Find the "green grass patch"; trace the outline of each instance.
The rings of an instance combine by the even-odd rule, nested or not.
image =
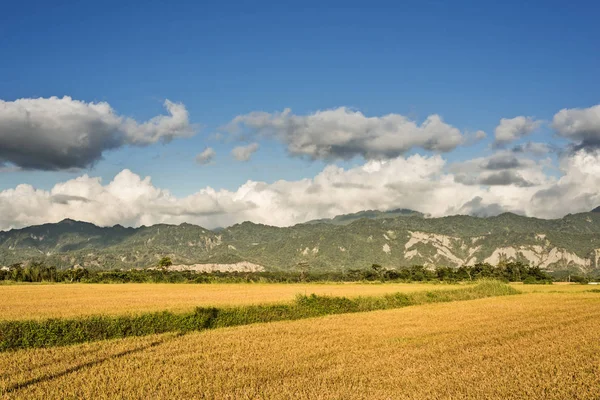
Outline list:
[[[478,284],[459,289],[417,292],[408,294],[398,293],[375,297],[361,297],[353,298],[310,295],[298,295],[294,302],[287,304],[261,305],[217,308],[213,307],[199,307],[189,313],[156,312],[130,316],[97,316],[68,319],[56,319],[21,321],[0,321],[0,351],[24,348],[35,348],[67,345],[91,341],[139,336],[169,332],[185,332],[277,321],[302,319],[327,315],[391,309],[429,303],[469,300],[487,297],[516,294],[520,292],[510,286],[498,281],[483,281]]]

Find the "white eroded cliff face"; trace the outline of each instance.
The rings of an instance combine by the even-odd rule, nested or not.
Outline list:
[[[570,265],[574,265],[587,268],[591,266],[593,260],[580,257],[574,253],[555,247],[542,249],[538,246],[519,246],[518,248],[510,247],[497,248],[490,256],[482,261],[495,265],[504,260],[516,260],[518,255],[528,260],[530,264],[544,269],[554,264]]]
[[[428,263],[435,264],[435,262],[441,260],[448,261],[456,265],[463,265],[465,261],[454,253],[453,249],[457,246],[462,249],[467,249],[468,247],[463,239],[439,234],[409,231],[410,237],[404,247],[405,249],[405,259],[409,260],[421,255],[417,249],[413,249],[417,244],[421,243],[431,245],[436,249],[436,253],[433,257],[429,257]]]
[[[491,253],[484,251],[481,243],[485,241],[486,237],[482,236],[467,238],[463,238],[423,232],[409,231],[410,236],[404,247],[404,258],[408,262],[418,259],[426,264],[435,264],[441,261],[455,266],[466,265],[473,265],[480,261],[496,265],[502,261],[508,261],[527,260],[530,265],[546,269],[555,266],[574,266],[585,269],[600,266],[600,249],[596,249],[587,259],[576,254],[552,245],[546,238],[545,234],[536,234],[537,245],[528,244],[517,246],[496,247]],[[428,256],[420,253],[416,247],[417,243],[432,246],[435,250],[435,254]]]
[[[232,264],[203,264],[181,265],[173,265],[167,268],[173,271],[184,271],[207,272],[261,272],[265,270],[263,266],[244,261]]]

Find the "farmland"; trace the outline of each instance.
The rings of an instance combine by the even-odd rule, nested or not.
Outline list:
[[[34,284],[0,285],[0,315],[3,320],[58,318],[100,314],[114,315],[165,310],[176,312],[189,311],[198,306],[225,306],[272,303],[291,301],[298,294],[313,294],[335,296],[371,296],[397,292],[410,293],[419,291],[448,289],[461,287],[460,285],[417,283],[387,283],[383,284],[365,283],[275,284],[217,284],[213,285],[177,284]],[[573,291],[583,291],[591,289],[585,285],[522,285],[516,284],[513,286],[524,292]]]
[[[583,285],[513,285],[524,294],[455,302],[426,304],[390,310],[324,316],[302,320],[274,322],[180,334],[175,332],[158,335],[94,342],[69,346],[19,350],[2,353],[0,360],[0,391],[7,398],[372,398],[380,399],[393,398],[596,398],[600,380],[600,294]],[[334,295],[380,295],[401,290],[415,293],[425,290],[455,288],[449,285],[390,284],[288,285],[83,285],[82,294],[67,295],[71,289],[75,294],[79,285],[17,285],[0,287],[4,294],[27,289],[32,300],[45,303],[39,294],[68,298],[67,308],[84,298],[85,288],[102,292],[87,299],[87,307],[98,313],[120,313],[126,308],[111,308],[110,301],[95,309],[112,289],[116,293],[126,288],[138,294],[156,290],[175,309],[185,309],[201,299],[207,304],[237,305],[289,301],[302,286],[306,292]],[[182,300],[173,294],[197,289],[204,292],[203,297]],[[247,299],[242,291],[259,289],[263,297]],[[161,305],[158,297],[147,299],[146,305],[152,309]],[[47,312],[36,314],[32,306],[27,318],[47,316]],[[70,316],[86,314],[78,311]]]
[[[80,284],[0,285],[0,314],[3,319],[27,319],[59,317],[71,317],[84,315],[105,314],[113,315],[164,310],[179,312],[189,311],[198,306],[226,306],[270,303],[292,301],[297,294],[313,294],[335,296],[370,296],[396,292],[410,293],[418,291],[447,289],[461,286],[441,284],[362,284],[358,283],[330,284],[216,284],[212,285],[180,284]]]

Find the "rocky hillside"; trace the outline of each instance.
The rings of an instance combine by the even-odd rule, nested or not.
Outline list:
[[[600,212],[594,212],[571,215],[555,220],[529,218],[509,213],[487,218],[456,216],[440,218],[426,218],[421,214],[404,210],[395,210],[393,215],[376,212],[366,212],[282,228],[245,222],[216,232],[189,224],[126,228],[119,226],[103,228],[87,223],[68,220],[0,233],[0,266],[31,260],[43,260],[61,267],[69,267],[77,264],[92,268],[152,267],[162,256],[170,256],[176,264],[230,264],[248,262],[268,270],[305,268],[316,269],[335,269],[366,268],[375,262],[389,268],[418,264],[454,266],[484,262],[495,264],[504,260],[519,260],[552,271],[568,270],[590,272],[600,269]]]

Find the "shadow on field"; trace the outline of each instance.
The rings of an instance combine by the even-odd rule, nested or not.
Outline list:
[[[27,372],[32,373],[37,370],[41,369],[50,365],[55,364],[59,361],[56,360],[52,360],[43,363],[31,366]],[[101,349],[87,349],[89,350],[82,351],[77,354],[80,356],[84,356],[86,355],[95,353],[99,351]],[[0,374],[0,380],[3,380],[8,378],[13,374],[10,372],[3,372],[1,373]],[[0,393],[2,393],[2,389],[0,389]]]
[[[46,382],[62,377],[80,370],[100,364],[106,361],[113,360],[132,354],[140,352],[155,347],[168,341],[183,336],[185,333],[178,333],[169,338],[154,341],[146,345],[132,349],[123,351],[110,356],[84,363],[53,374],[45,375],[22,382],[18,382],[5,388],[4,390],[0,390],[0,394],[4,393],[5,394],[11,393],[28,387],[36,384]]]

